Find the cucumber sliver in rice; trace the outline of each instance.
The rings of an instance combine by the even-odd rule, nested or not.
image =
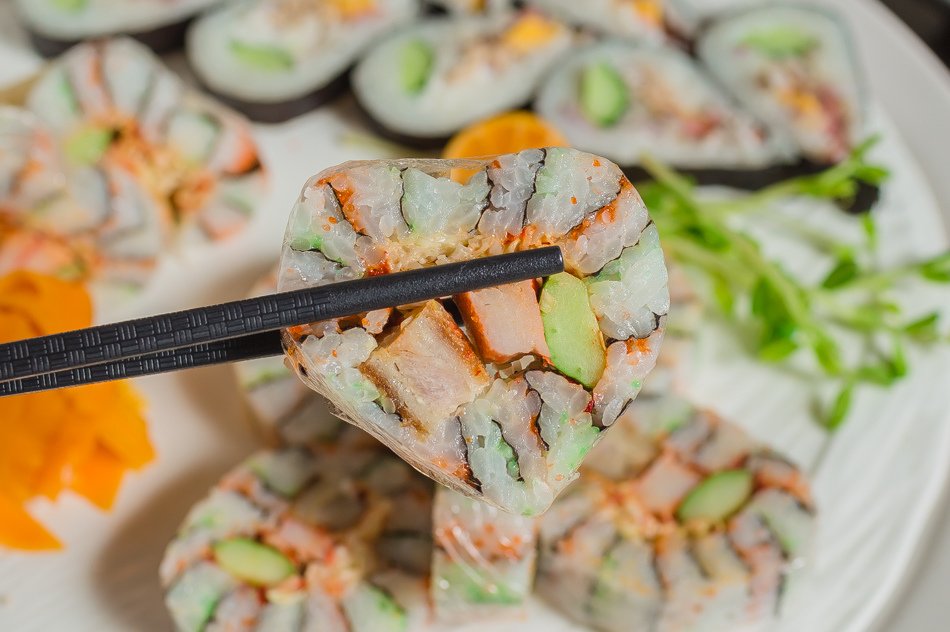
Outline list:
[[[292,562],[277,549],[247,538],[235,538],[219,542],[213,546],[214,555],[217,562],[224,570],[241,579],[257,586],[271,586],[277,584],[292,574],[295,568]]]
[[[727,518],[738,510],[753,492],[753,474],[746,470],[730,470],[717,473],[707,478],[690,491],[677,510],[677,518],[683,522],[698,520],[710,522],[718,522]]]

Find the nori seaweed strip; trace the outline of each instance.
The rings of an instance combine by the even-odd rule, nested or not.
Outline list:
[[[193,18],[188,18],[174,23],[147,30],[127,33],[119,32],[77,39],[61,39],[44,35],[32,29],[28,29],[28,33],[31,44],[41,56],[48,58],[59,56],[74,46],[87,40],[123,36],[131,37],[151,49],[157,54],[167,53],[183,48],[186,32]]]

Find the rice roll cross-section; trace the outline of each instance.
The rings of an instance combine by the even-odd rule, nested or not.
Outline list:
[[[325,630],[333,632],[398,632],[406,630],[406,612],[373,577],[388,568],[389,562],[376,554],[376,548],[407,493],[431,499],[431,483],[394,457],[380,452],[377,445],[350,450],[344,459],[327,459],[325,454],[296,447],[258,453],[226,476],[213,491],[190,511],[173,542],[168,547],[159,570],[167,606],[177,629],[183,632],[223,630],[256,630],[260,632],[284,632],[288,630]]]
[[[132,36],[159,53],[177,48],[183,43],[186,26],[193,16],[221,1],[218,0],[79,0],[14,0],[36,49],[45,56],[54,56],[85,40],[120,35]]]
[[[627,410],[617,423],[620,440],[601,443],[580,481],[559,499],[542,520],[538,592],[547,602],[579,622],[607,632],[754,629],[765,629],[779,612],[786,585],[809,555],[816,514],[804,475],[785,459],[755,442],[739,428],[673,397],[644,398]]]
[[[645,42],[655,43],[665,40],[664,25],[664,5],[667,0],[587,0],[581,3],[574,0],[527,0],[528,6],[534,6],[567,22],[600,34],[613,35]]]
[[[643,177],[642,169],[637,168],[643,155],[648,154],[697,178],[700,183],[760,186],[772,166],[791,163],[797,154],[794,145],[781,141],[753,116],[745,112],[702,71],[692,58],[672,47],[646,46],[620,40],[608,40],[578,52],[551,74],[540,89],[536,104],[537,112],[565,134],[573,146],[609,157],[626,168],[631,178]]]
[[[348,71],[362,51],[382,36],[408,23],[420,10],[420,0],[323,0],[303,2],[299,0],[240,0],[228,4],[196,21],[188,35],[188,58],[200,81],[217,96],[253,119],[266,122],[279,122],[307,112],[340,94],[346,85]]]
[[[520,516],[504,512],[484,502],[467,497],[440,486],[436,492],[433,520],[434,544],[431,585],[431,597],[437,619],[447,623],[458,623],[505,615],[516,616],[523,614],[524,605],[532,590],[535,572],[537,537],[537,518]]]
[[[370,51],[355,69],[352,84],[356,99],[382,133],[412,145],[439,147],[452,135],[467,125],[497,113],[519,107],[529,101],[540,79],[573,43],[575,34],[568,27],[537,12],[527,11],[518,13],[507,12],[484,17],[428,19],[385,40]]]
[[[824,9],[808,6],[775,4],[724,15],[703,32],[697,46],[700,58],[720,82],[754,114],[795,143],[804,157],[819,165],[835,164],[845,158],[861,139],[864,129],[866,95],[864,83],[856,60],[850,35],[838,17]]]
[[[557,244],[564,254],[567,272],[546,279],[367,314],[362,317],[314,324],[284,332],[285,347],[298,373],[310,387],[327,396],[344,417],[374,435],[423,473],[457,491],[521,515],[542,513],[574,477],[586,454],[638,393],[643,380],[655,363],[669,302],[666,272],[658,235],[637,192],[613,162],[573,149],[549,148],[483,159],[450,161],[403,160],[348,163],[328,170],[308,180],[291,214],[282,257],[279,287],[284,290]],[[465,185],[449,177],[461,168],[474,173]]]
[[[104,269],[132,284],[142,284],[158,258],[176,241],[222,240],[245,228],[266,188],[266,180],[249,124],[237,115],[193,93],[144,46],[126,38],[79,45],[46,67],[29,93],[25,103],[55,138],[65,161],[72,204],[45,205],[30,216],[46,230],[59,234],[92,236]]]

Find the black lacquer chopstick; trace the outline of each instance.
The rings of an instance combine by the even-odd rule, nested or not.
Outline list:
[[[559,247],[547,247],[292,291],[18,341],[0,345],[0,396],[137,376],[277,354],[281,352],[276,330],[450,295],[523,280],[549,276],[563,270],[563,260]]]

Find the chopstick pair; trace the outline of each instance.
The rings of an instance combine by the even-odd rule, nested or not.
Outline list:
[[[196,367],[283,354],[279,329],[348,316],[555,274],[565,269],[559,247],[542,248],[281,293],[12,342],[0,345],[0,397],[160,373]]]

